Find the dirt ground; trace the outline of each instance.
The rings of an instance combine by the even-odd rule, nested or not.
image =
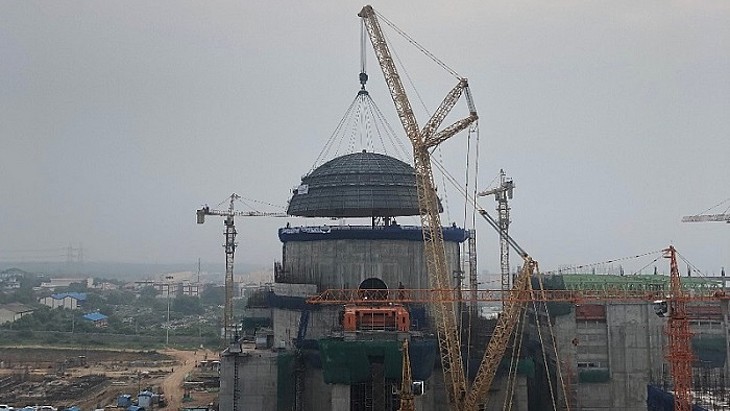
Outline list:
[[[4,348],[0,349],[0,377],[21,374],[34,375],[46,381],[51,378],[52,383],[67,383],[96,375],[105,376],[102,383],[98,385],[83,398],[70,399],[58,405],[76,404],[86,410],[115,404],[119,394],[131,394],[136,397],[136,393],[143,389],[149,389],[155,392],[163,391],[169,404],[161,410],[177,411],[181,406],[206,405],[217,400],[217,393],[208,393],[204,391],[191,391],[187,399],[183,401],[184,390],[183,383],[201,361],[217,359],[218,354],[211,351],[184,351],[171,349],[159,351],[121,351],[46,349],[34,348]],[[10,399],[13,394],[0,392],[0,400]]]
[[[183,382],[186,376],[194,370],[197,363],[204,359],[213,359],[214,352],[199,350],[193,352],[187,351],[174,350],[170,349],[162,352],[177,359],[179,365],[175,367],[174,371],[165,377],[161,385],[168,403],[164,410],[176,410],[183,406],[183,397],[184,393]],[[205,405],[215,399],[215,395],[204,395],[208,393],[196,392],[191,393],[192,399],[187,405]]]

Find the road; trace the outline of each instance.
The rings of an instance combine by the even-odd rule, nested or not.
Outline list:
[[[202,360],[207,353],[208,358],[212,358],[213,353],[200,350],[196,351],[184,351],[172,349],[167,349],[161,352],[177,359],[179,364],[174,367],[174,371],[170,374],[166,376],[161,385],[167,401],[167,405],[163,410],[177,411],[182,405],[182,399],[184,392],[182,385],[187,375],[195,368],[196,360]]]

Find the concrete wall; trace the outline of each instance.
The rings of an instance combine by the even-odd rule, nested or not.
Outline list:
[[[646,411],[646,384],[660,377],[662,368],[664,339],[662,318],[655,315],[651,304],[606,304],[606,321],[576,321],[575,311],[567,315],[555,317],[553,329],[558,350],[558,359],[566,385],[565,393],[559,388],[557,394],[560,403],[570,402],[573,409],[585,411]],[[590,383],[579,381],[580,372],[590,370],[609,370],[610,381]],[[546,353],[553,362],[555,356],[548,328],[543,320],[543,338]],[[531,327],[531,339],[537,340],[536,328]]]
[[[425,263],[423,242],[400,240],[323,240],[317,241],[288,242],[284,244],[284,268],[287,273],[287,282],[316,284],[320,292],[326,289],[358,288],[361,282],[369,278],[378,278],[384,281],[390,289],[398,288],[400,281],[407,288],[430,288]],[[451,272],[458,269],[459,243],[446,242],[447,261]]]
[[[219,401],[221,410],[233,410],[234,382],[234,370],[238,365],[239,385],[238,383],[239,410],[277,411],[277,358],[276,353],[262,350],[249,352],[239,355],[221,355],[221,367]]]
[[[272,308],[273,316],[272,318],[273,324],[275,343],[283,342],[285,348],[289,349],[294,347],[293,341],[296,339],[300,325],[301,315],[301,311],[276,308]],[[339,316],[340,306],[334,307],[324,307],[321,309],[312,311],[311,310],[305,339],[317,339],[322,338],[331,334],[333,328],[340,327],[339,320]]]

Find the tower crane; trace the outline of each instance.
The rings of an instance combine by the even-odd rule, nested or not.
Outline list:
[[[466,78],[459,78],[457,85],[447,94],[436,111],[420,131],[418,124],[376,14],[371,6],[365,5],[358,15],[365,26],[403,128],[412,145],[422,228],[424,241],[426,264],[431,288],[443,290],[450,288],[450,276],[447,268],[442,228],[429,150],[435,147],[457,133],[467,128],[478,119]],[[448,401],[452,408],[460,409],[466,394],[467,386],[461,355],[460,340],[453,303],[435,302],[432,306],[436,324],[444,380],[448,390]],[[437,131],[462,94],[465,93],[470,115],[442,129]]]
[[[499,175],[500,179],[498,187],[480,192],[477,196],[483,196],[494,195],[497,205],[496,207],[498,215],[498,225],[501,230],[500,239],[500,257],[501,279],[501,286],[502,290],[506,291],[510,289],[510,274],[509,251],[509,246],[506,235],[508,232],[510,221],[509,213],[510,209],[507,201],[512,199],[515,186],[513,180],[507,177],[502,168]],[[502,303],[504,308],[505,301],[503,299]]]
[[[275,213],[252,211],[236,211],[234,202],[242,197],[234,192],[229,197],[229,207],[225,210],[210,209],[207,205],[201,208],[196,211],[198,225],[205,223],[205,216],[218,216],[225,217],[224,222],[225,232],[224,230],[225,240],[224,246],[226,258],[225,285],[225,297],[223,321],[223,338],[226,343],[230,341],[234,334],[233,310],[234,264],[234,257],[237,244],[235,240],[237,233],[235,225],[234,217],[255,217],[266,216],[287,217],[286,213]]]
[[[730,201],[730,199],[727,199],[714,206],[702,213],[696,214],[697,215],[684,216],[681,221],[684,222],[725,222],[730,224],[730,208],[726,209],[723,213],[711,214],[706,214],[706,212],[715,208],[721,205]]]

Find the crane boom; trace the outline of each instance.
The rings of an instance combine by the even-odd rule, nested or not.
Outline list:
[[[437,145],[472,124],[478,117],[469,93],[467,79],[460,79],[456,87],[449,92],[421,132],[419,130],[416,118],[397,70],[377,17],[372,7],[366,4],[358,15],[364,23],[400,120],[407,136],[412,143],[421,221],[423,229],[426,262],[431,289],[449,289],[451,283],[446,263],[443,236],[430,156],[428,149]],[[460,338],[453,303],[437,301],[432,306],[436,324],[443,373],[450,406],[454,409],[460,409],[467,390],[466,379],[462,363]],[[470,116],[458,121],[441,132],[435,132],[465,90],[470,110]]]
[[[499,364],[503,357],[505,350],[518,322],[521,311],[525,308],[526,302],[531,294],[531,276],[538,264],[529,257],[525,257],[523,269],[516,279],[512,291],[505,302],[504,309],[499,318],[481,361],[478,371],[471,386],[464,404],[464,410],[476,410],[485,401],[487,393],[494,379]]]
[[[730,214],[726,213],[721,214],[711,214],[699,215],[685,216],[682,218],[682,222],[725,222],[730,224]]]

